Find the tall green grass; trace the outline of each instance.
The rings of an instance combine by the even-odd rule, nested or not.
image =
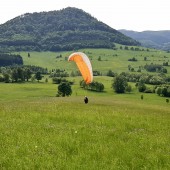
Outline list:
[[[0,83],[0,169],[18,170],[23,169],[57,169],[70,170],[74,169],[89,170],[108,170],[143,169],[166,170],[170,169],[170,104],[165,102],[165,98],[157,96],[156,94],[144,94],[144,99],[141,101],[141,93],[138,92],[133,83],[131,83],[133,90],[130,94],[115,94],[111,86],[113,78],[103,76],[99,77],[94,77],[94,80],[104,83],[105,91],[100,93],[85,91],[79,87],[79,81],[83,78],[79,77],[68,78],[76,82],[72,87],[73,93],[71,97],[55,97],[57,90],[57,85],[50,83],[52,82],[45,83],[44,79],[39,82],[11,84]],[[146,50],[138,52],[129,50],[82,49],[81,51],[86,53],[91,59],[93,70],[98,70],[105,74],[110,69],[118,73],[128,70],[128,64],[137,69],[141,65],[150,64],[151,62],[161,64],[170,58],[170,54],[163,52],[154,50],[147,52]],[[73,52],[63,52],[59,53],[45,52],[30,52],[31,56],[29,59],[26,52],[20,52],[21,56],[23,56],[24,64],[29,65],[35,65],[50,69],[58,68],[68,71],[77,70],[75,63],[64,60]],[[83,99],[86,94],[89,98],[89,104],[84,104]],[[137,58],[139,62],[128,62],[127,60],[133,57]],[[62,54],[62,58],[57,59],[56,56]],[[98,56],[101,56],[102,61],[98,61]],[[144,62],[144,56],[148,58]],[[170,71],[169,67],[166,68]]]
[[[165,103],[165,99],[154,94],[144,94],[144,100],[140,100],[140,93],[134,92],[130,94],[116,94],[112,91],[109,91],[109,82],[107,85],[107,92],[98,94],[99,93],[86,92],[79,88],[76,82],[74,87],[78,91],[70,97],[55,97],[56,85],[49,83],[39,83],[29,84],[0,84],[1,91],[0,96],[0,147],[0,169],[62,169],[66,170],[75,169],[102,169],[114,170],[121,169],[170,169],[170,115],[169,104]],[[83,99],[84,93],[87,93],[89,98],[89,104],[84,104]]]

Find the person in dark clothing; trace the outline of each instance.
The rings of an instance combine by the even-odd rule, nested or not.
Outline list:
[[[85,104],[89,103],[88,102],[88,99],[86,95],[84,99]]]

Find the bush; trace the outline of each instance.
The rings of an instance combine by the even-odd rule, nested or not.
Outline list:
[[[161,87],[157,87],[156,90],[156,95],[157,93],[160,97],[161,93],[162,95],[162,91]]]
[[[52,80],[53,84],[59,84],[63,82],[67,82],[67,80],[62,78],[53,77]]]
[[[115,77],[115,74],[112,70],[108,70],[107,74],[106,75],[110,77]]]
[[[117,93],[124,93],[125,91],[125,89],[128,84],[127,85],[127,81],[125,77],[126,76],[121,75],[117,75],[119,76],[116,76],[112,85],[112,87],[115,91]]]
[[[72,90],[70,84],[68,82],[64,82],[60,84],[59,83],[58,90],[58,94],[55,96],[63,96],[61,97],[70,96],[72,94]]]
[[[81,82],[80,80],[80,85],[82,88],[87,89],[93,91],[100,92],[104,91],[104,85],[102,83],[96,82],[95,81],[89,84],[86,84],[84,80],[82,80]]]
[[[127,85],[125,89],[125,91],[130,93],[132,91],[132,87],[129,85]]]
[[[129,59],[127,60],[129,61],[136,61],[138,60],[134,57]]]
[[[169,99],[166,99],[166,103],[169,103]]]
[[[160,97],[160,95],[166,97],[170,97],[170,86],[168,85],[162,85],[164,86],[160,86],[156,87],[156,92]]]
[[[143,92],[146,93],[153,93],[152,89],[149,88],[145,88],[147,89]]]
[[[139,92],[144,92],[146,89],[146,85],[144,83],[140,82],[138,84],[138,88]]]

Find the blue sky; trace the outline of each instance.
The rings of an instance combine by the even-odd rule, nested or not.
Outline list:
[[[11,19],[17,16],[21,15],[25,13],[29,13],[46,11],[59,10],[65,8],[69,6],[72,7],[76,7],[81,9],[90,14],[94,17],[110,26],[115,29],[125,29],[137,31],[152,30],[170,30],[170,0],[1,0],[0,7],[0,25]]]

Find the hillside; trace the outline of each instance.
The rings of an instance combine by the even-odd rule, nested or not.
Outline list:
[[[140,42],[142,45],[143,46],[147,47],[152,48],[160,49],[169,51],[170,49],[170,31],[146,31],[140,32],[125,30],[118,30],[121,32],[127,36],[128,36]]]
[[[46,51],[48,50],[53,51],[70,50],[82,48],[113,48],[115,43],[127,45],[139,45],[139,43],[131,38],[124,35],[116,30],[101,22],[96,19],[89,14],[80,9],[70,7],[57,11],[46,12],[36,13],[27,13],[23,15],[17,17],[9,21],[4,24],[0,25],[0,49],[9,51],[19,51],[23,50],[27,51],[29,50],[42,51]]]

